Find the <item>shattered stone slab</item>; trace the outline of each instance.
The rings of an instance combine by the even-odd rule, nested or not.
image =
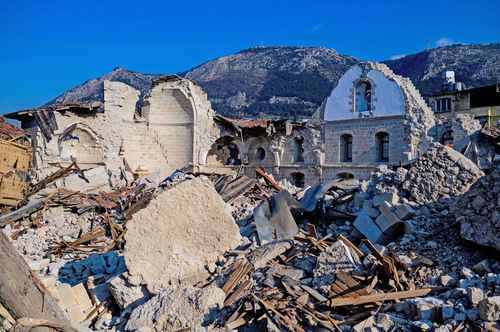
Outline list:
[[[241,240],[238,228],[220,195],[215,190],[211,182],[205,178],[197,178],[182,182],[176,186],[161,193],[151,201],[149,205],[135,214],[127,225],[128,229],[125,236],[126,244],[124,254],[129,273],[133,276],[138,276],[147,287],[150,292],[155,293],[164,286],[185,282],[195,282],[203,279],[206,272],[204,267],[216,261],[218,257],[228,250],[237,247]]]
[[[323,251],[322,251],[317,260],[317,266],[314,271],[315,283],[318,285],[327,285],[333,283],[333,276],[337,273],[342,271],[345,272],[356,270],[360,263],[360,258],[341,241],[337,241]]]
[[[212,286],[203,289],[199,289],[191,287],[180,289],[163,289],[155,296],[145,303],[133,310],[125,328],[126,331],[173,331],[186,330],[198,332],[206,331],[205,325],[209,324],[211,318],[209,314],[211,308],[222,307],[226,296],[222,289]]]
[[[382,235],[382,232],[376,224],[365,211],[361,211],[358,215],[354,222],[354,227],[368,239],[374,243],[378,242]]]

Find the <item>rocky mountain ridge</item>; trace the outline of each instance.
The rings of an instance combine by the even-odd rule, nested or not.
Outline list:
[[[216,111],[221,114],[233,117],[248,117],[271,116],[292,118],[310,116],[328,95],[339,79],[349,67],[361,61],[351,56],[339,54],[331,48],[313,47],[286,47],[262,47],[246,49],[234,54],[211,60],[185,72],[179,74],[195,81],[206,91]],[[443,73],[447,70],[455,70],[457,81],[463,81],[467,87],[476,87],[496,83],[500,75],[500,43],[479,45],[454,45],[425,50],[418,53],[393,60],[384,61],[395,73],[410,78],[423,95],[438,92],[443,82]],[[121,68],[115,68],[112,72],[86,82],[69,90],[48,103],[103,100],[103,80],[115,80],[129,84],[145,95],[150,89],[152,80],[161,75],[140,73]]]

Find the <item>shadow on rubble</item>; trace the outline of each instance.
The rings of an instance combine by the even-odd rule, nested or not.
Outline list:
[[[90,277],[97,279],[101,278],[108,279],[121,274],[127,270],[123,256],[119,256],[116,251],[99,254],[92,254],[85,258],[80,260],[69,261],[59,268],[58,277],[58,282],[70,284],[70,286],[74,286],[82,282],[87,282]]]

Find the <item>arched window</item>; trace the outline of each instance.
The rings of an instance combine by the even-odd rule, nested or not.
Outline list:
[[[304,139],[302,136],[298,136],[294,138],[295,146],[294,161],[297,162],[304,162],[304,146],[303,148]]]
[[[346,172],[342,172],[342,173],[337,174],[337,178],[344,179],[344,180],[349,179],[354,179],[354,175],[350,173]]]
[[[359,113],[372,111],[372,87],[369,81],[359,81],[355,87],[355,111]]]
[[[376,134],[376,138],[378,153],[378,161],[383,162],[388,162],[389,160],[389,135],[384,132],[380,132]]]
[[[293,172],[295,173],[291,173],[291,177],[293,185],[297,186],[295,187],[303,188],[305,185],[305,176],[303,173],[299,172]]]
[[[454,142],[453,134],[453,130],[450,129],[450,130],[445,131],[441,137],[441,144],[449,146],[453,146],[453,140]]]
[[[263,162],[266,156],[266,152],[264,148],[260,147],[256,149],[255,156],[256,161]]]
[[[353,140],[352,135],[348,134],[345,134],[341,136],[340,144],[341,158],[342,163],[343,162],[352,162],[352,144]]]

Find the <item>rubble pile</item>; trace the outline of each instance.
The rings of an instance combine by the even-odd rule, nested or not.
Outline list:
[[[500,311],[500,263],[497,258],[475,247],[468,247],[460,240],[459,233],[468,240],[498,249],[500,165],[485,176],[474,163],[450,148],[437,144],[417,160],[394,170],[382,169],[368,182],[337,179],[303,189],[276,180],[263,169],[257,168],[257,180],[241,175],[189,174],[178,170],[162,181],[153,176],[131,177],[127,173],[108,187],[94,188],[100,177],[89,176],[74,163],[31,185],[18,208],[0,216],[2,231],[27,261],[35,279],[56,300],[71,322],[81,329],[127,331],[207,331],[262,331],[367,331],[419,330],[424,331],[497,330]],[[64,184],[84,180],[86,189],[80,191]],[[0,319],[9,329],[21,320]]]
[[[497,163],[488,175],[480,179],[459,199],[452,209],[452,213],[457,222],[460,222],[460,235],[465,239],[481,245],[490,247],[500,251],[500,163]]]
[[[473,183],[484,174],[475,164],[460,153],[451,148],[435,142],[427,151],[426,153],[405,168],[399,167],[396,172],[387,171],[376,173],[373,181],[375,186],[374,190],[389,191],[397,191],[400,196],[408,200],[420,204],[424,204],[434,202],[444,197],[458,196],[466,192]]]

